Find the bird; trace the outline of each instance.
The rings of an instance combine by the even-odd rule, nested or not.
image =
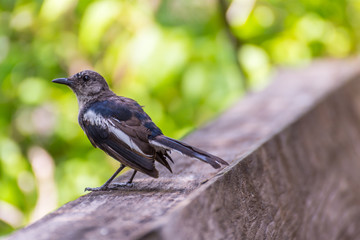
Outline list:
[[[78,120],[79,124],[94,147],[100,149],[113,158],[120,162],[120,166],[116,171],[102,186],[93,188],[87,187],[84,191],[104,191],[114,189],[109,185],[117,175],[126,167],[128,167],[134,170],[128,182],[115,185],[120,186],[132,186],[134,177],[137,172],[141,172],[151,177],[156,178],[160,177],[155,165],[156,161],[165,167],[172,173],[169,161],[175,163],[170,155],[171,151],[175,151],[192,158],[198,159],[208,164],[217,169],[224,165],[228,165],[227,161],[181,141],[165,136],[162,132],[155,124],[139,103],[132,99],[117,95],[112,91],[104,78],[97,72],[90,70],[84,70],[66,78],[59,78],[52,80],[52,82],[68,86],[76,95],[79,107]]]

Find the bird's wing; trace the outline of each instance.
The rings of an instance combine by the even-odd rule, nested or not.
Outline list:
[[[158,177],[158,173],[154,165],[155,150],[148,142],[148,137],[152,133],[142,123],[141,119],[139,119],[137,115],[138,111],[132,111],[131,109],[124,105],[115,101],[103,101],[94,104],[85,111],[81,120],[85,133],[94,146],[98,147],[127,166],[154,177]]]

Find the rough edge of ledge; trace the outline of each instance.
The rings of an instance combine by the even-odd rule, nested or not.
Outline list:
[[[162,216],[153,223],[146,226],[144,230],[132,238],[135,239],[185,239],[190,236],[186,234],[172,235],[180,231],[175,231],[171,233],[166,228],[169,223],[172,219],[181,217],[181,212],[186,208],[196,199],[200,197],[211,187],[216,183],[227,181],[223,176],[232,171],[234,167],[239,166],[244,160],[253,161],[249,159],[252,155],[266,147],[268,143],[276,138],[280,138],[282,133],[287,129],[291,128],[296,124],[303,120],[309,112],[314,111],[322,104],[343,88],[352,88],[348,86],[352,81],[356,81],[360,83],[360,59],[356,58],[349,60],[350,59],[343,60],[342,64],[350,63],[348,67],[353,68],[353,71],[349,71],[338,80],[330,83],[327,89],[313,99],[313,104],[303,108],[298,114],[293,116],[294,118],[289,120],[285,125],[272,133],[262,140],[256,143],[244,152],[227,167],[218,172],[214,177],[191,193],[188,197],[172,209],[166,215]],[[342,60],[336,60],[333,59],[324,61],[322,60],[314,61],[315,65],[320,64],[327,64],[327,61],[334,63]],[[358,232],[346,235],[346,239],[356,239],[360,234],[360,228]],[[237,236],[223,235],[218,237],[222,239],[236,239],[241,236]],[[199,235],[192,235],[193,239],[203,239],[203,236],[199,237]],[[340,236],[330,234],[327,239],[332,239],[330,236],[336,239]],[[360,213],[355,217],[359,222],[358,226],[360,227]],[[327,235],[325,232],[320,232],[316,237]],[[255,235],[250,238],[264,239],[263,238]],[[242,235],[247,240],[250,236],[248,235]],[[357,192],[359,196],[358,200],[360,200],[360,188]],[[286,70],[285,74],[292,73],[292,71]],[[212,127],[212,123],[207,127]],[[355,70],[358,65],[359,69]],[[360,201],[356,202],[360,205]],[[358,164],[358,171],[360,169]]]

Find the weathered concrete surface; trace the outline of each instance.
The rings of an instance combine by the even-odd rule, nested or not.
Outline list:
[[[187,137],[186,141],[222,157],[232,165],[218,172],[199,161],[177,156],[173,176],[163,168],[159,179],[150,179],[143,175],[137,177],[135,187],[118,191],[91,193],[69,203],[35,223],[13,234],[9,239],[359,239],[360,232],[360,60],[317,61],[307,68],[280,72],[273,83],[264,91],[248,96],[210,124]]]

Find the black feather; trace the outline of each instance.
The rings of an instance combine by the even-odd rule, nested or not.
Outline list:
[[[156,160],[164,166],[172,173],[172,170],[165,156],[169,156],[167,155],[166,155],[160,152],[156,152]],[[172,162],[173,162],[171,158],[169,158]]]
[[[151,121],[149,121],[144,123],[144,126],[150,130],[150,136],[147,138],[152,139],[153,139],[157,136],[162,135],[162,133],[160,129]]]
[[[92,143],[104,151],[109,155],[127,166],[144,173],[149,175],[153,177],[158,177],[158,172],[155,168],[154,163],[154,159],[146,157],[135,152],[130,149],[113,134],[106,129],[96,125],[88,124],[85,128],[85,132]]]
[[[161,145],[170,150],[172,149],[177,151],[185,155],[196,158],[211,165],[212,167],[217,168],[221,168],[220,164],[227,165],[228,165],[228,163],[222,159],[218,157],[201,150],[195,147],[189,145],[180,141],[167,137],[163,135],[161,135],[154,138],[153,141]]]
[[[89,109],[93,111],[97,114],[101,114],[103,117],[108,118],[113,117],[119,120],[120,121],[124,121],[129,120],[132,116],[132,114],[130,110],[124,106],[115,101],[109,101],[105,100],[107,101],[102,101],[93,103]]]

